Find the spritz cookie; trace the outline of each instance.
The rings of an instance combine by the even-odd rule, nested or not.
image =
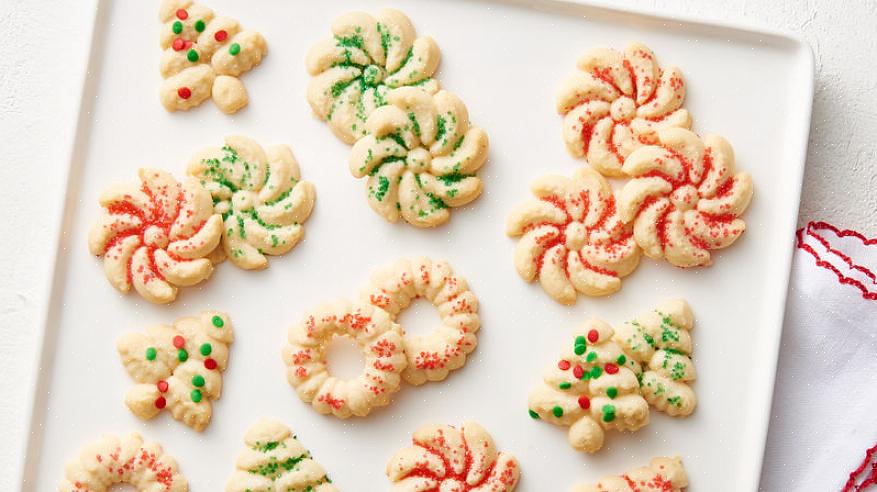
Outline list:
[[[607,48],[594,49],[580,58],[577,64],[579,71],[565,80],[559,89],[556,103],[558,113],[564,116],[563,136],[569,151],[574,157],[585,157],[590,165],[606,176],[619,177],[627,173],[622,167],[626,157],[639,147],[656,142],[656,132],[664,128],[691,128],[691,119],[687,110],[681,108],[685,95],[685,86],[681,71],[675,67],[659,67],[652,51],[641,43],[631,43],[623,53]]]
[[[491,492],[510,492],[514,490],[520,477],[520,468],[515,456],[497,450],[492,438],[483,427],[474,422],[466,422],[459,429],[446,425],[427,425],[420,428],[413,435],[411,447],[400,450],[388,462],[386,473],[392,484],[392,492],[448,491]]]
[[[291,149],[285,145],[270,146],[265,149],[252,139],[242,136],[226,137],[224,146],[204,149],[191,159],[187,169],[188,174],[198,179],[211,193],[216,212],[222,215],[224,223],[222,243],[222,251],[236,266],[246,269],[262,269],[268,266],[266,255],[282,255],[294,248],[304,235],[304,223],[309,217],[315,202],[315,188],[311,182],[301,180],[300,169]]]
[[[738,217],[747,209],[753,194],[753,182],[749,173],[736,171],[733,148],[724,138],[714,135],[707,135],[702,139],[692,132],[684,129],[673,128],[658,131],[656,144],[642,147],[629,155],[623,165],[624,172],[631,177],[619,194],[619,211],[623,220],[634,224],[634,238],[647,256],[657,259],[664,258],[673,265],[681,267],[703,266],[711,264],[711,250],[728,247],[745,231],[746,223]]]
[[[331,482],[322,466],[313,459],[310,453],[297,439],[290,429],[279,421],[262,418],[249,428],[245,434],[244,441],[247,448],[237,457],[236,468],[225,488],[225,492],[285,492],[292,491],[325,492],[337,492],[338,490]]]
[[[304,402],[309,403],[321,414],[331,414],[343,419],[354,415],[360,417],[366,416],[375,407],[387,405],[391,397],[400,387],[402,372],[408,363],[403,349],[401,330],[389,313],[380,308],[364,302],[351,303],[346,301],[339,301],[334,303],[320,306],[289,329],[288,342],[283,349],[282,355],[287,368],[287,379]],[[365,360],[365,368],[362,374],[351,380],[343,380],[330,374],[327,367],[326,354],[328,345],[335,336],[348,336],[361,347]]]
[[[380,269],[372,275],[369,287],[364,291],[363,296],[368,302],[387,311],[394,319],[417,298],[424,298],[435,306],[441,320],[441,325],[428,335],[418,336],[404,334],[402,340],[408,363],[401,375],[407,382],[416,385],[429,381],[439,381],[445,379],[450,371],[460,368],[465,364],[467,355],[474,350],[477,344],[476,333],[480,327],[477,296],[469,289],[466,279],[458,276],[446,262],[422,258],[402,259],[391,266]]]
[[[574,487],[571,492],[683,492],[688,485],[688,478],[680,458],[657,457],[652,459],[648,467],[642,467],[619,476],[605,477],[595,484],[589,485],[584,484]]]
[[[212,414],[212,401],[220,398],[222,387],[222,372],[228,367],[229,347],[234,337],[232,326],[227,315],[213,311],[205,311],[197,316],[180,318],[171,325],[153,325],[144,332],[131,332],[120,337],[117,342],[117,350],[128,375],[138,383],[128,391],[125,402],[131,412],[142,419],[152,419],[166,407],[174,417],[197,431],[202,431],[210,421]]]
[[[538,279],[544,290],[555,300],[563,304],[574,304],[578,292],[590,296],[601,296],[613,293],[621,288],[621,279],[632,272],[639,264],[640,250],[633,238],[631,227],[623,222],[617,211],[616,199],[610,186],[600,174],[588,167],[582,167],[574,172],[572,178],[550,175],[539,178],[532,185],[531,190],[535,198],[520,205],[511,213],[507,221],[506,232],[510,237],[520,237],[515,250],[514,259],[515,268],[521,277],[528,282]]]
[[[78,457],[67,464],[64,478],[58,488],[59,492],[106,492],[116,484],[123,483],[132,485],[139,492],[187,492],[189,489],[187,480],[179,471],[175,459],[166,454],[158,443],[151,442],[145,443],[139,434],[131,433],[122,436],[108,435],[83,447]]]
[[[228,17],[216,16],[210,8],[190,0],[162,0],[159,9],[159,20],[164,23],[160,39],[163,52],[160,65],[161,75],[165,79],[160,90],[161,102],[168,111],[184,111],[197,106],[212,97],[218,108],[229,115],[246,106],[249,100],[247,90],[239,77],[259,64],[267,52],[267,44],[262,35],[254,31],[243,30],[237,20]]]
[[[384,9],[377,18],[363,12],[352,12],[341,15],[331,25],[332,36],[319,42],[308,51],[306,58],[306,69],[312,77],[307,92],[307,98],[315,114],[321,119],[327,121],[334,134],[345,143],[351,144],[366,134],[366,120],[375,109],[386,104],[386,97],[389,89],[406,86],[416,86],[430,93],[436,92],[439,85],[432,77],[438,66],[440,58],[439,48],[431,37],[418,37],[408,17],[398,10]]]
[[[387,105],[374,109],[363,126],[369,134],[356,141],[350,154],[349,168],[355,178],[367,177],[367,195],[369,204],[373,210],[390,222],[396,223],[400,217],[416,227],[433,227],[446,223],[450,217],[450,209],[470,203],[482,193],[482,182],[477,174],[487,158],[488,136],[481,128],[470,126],[467,108],[459,98],[444,90],[431,94],[418,88],[404,87],[388,91],[385,96]]]
[[[106,211],[90,230],[88,238],[89,249],[92,254],[103,258],[105,274],[110,283],[121,292],[128,292],[132,287],[148,301],[160,304],[169,303],[176,298],[178,287],[194,285],[208,278],[214,269],[209,257],[219,243],[222,233],[222,218],[214,212],[210,194],[193,177],[179,182],[170,174],[156,169],[139,169],[140,184],[132,183],[110,187],[100,195],[99,203]]]

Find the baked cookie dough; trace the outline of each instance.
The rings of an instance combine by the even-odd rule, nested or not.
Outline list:
[[[666,128],[691,128],[691,119],[687,110],[681,108],[685,95],[685,86],[681,71],[675,67],[659,67],[652,51],[642,43],[631,43],[623,53],[610,49],[594,49],[580,58],[577,64],[579,71],[565,80],[559,89],[556,103],[558,113],[564,116],[563,136],[569,151],[574,157],[585,157],[590,165],[606,176],[622,177],[626,172],[622,167],[625,159],[630,153],[644,145],[655,143],[657,131]]]
[[[673,265],[681,267],[706,266],[712,262],[710,251],[730,246],[745,230],[746,223],[738,217],[747,209],[753,194],[753,182],[749,173],[736,171],[733,148],[724,138],[714,135],[707,135],[702,139],[692,132],[684,129],[671,128],[658,131],[656,143],[641,148],[631,153],[624,162],[623,171],[632,178],[624,185],[618,196],[619,213],[624,221],[633,223],[633,237],[646,255],[656,259],[664,258]]]
[[[378,307],[364,302],[339,301],[319,307],[289,329],[288,342],[283,348],[282,356],[287,368],[287,379],[304,402],[309,403],[321,414],[331,414],[343,419],[354,415],[360,417],[368,415],[373,408],[387,405],[392,394],[398,391],[401,381],[400,375],[407,365],[407,360],[403,349],[401,328],[392,320],[391,314]],[[354,340],[362,349],[365,360],[365,372],[351,380],[343,380],[328,373],[326,354],[328,345],[335,336],[346,336]]]
[[[244,441],[247,448],[238,457],[235,470],[225,488],[225,492],[280,492],[297,491],[320,492],[337,492],[338,490],[331,482],[322,466],[314,460],[307,449],[303,447],[289,428],[279,421],[262,418],[247,430]]]
[[[282,255],[294,248],[304,235],[304,223],[310,215],[315,201],[315,188],[311,182],[301,180],[299,166],[290,148],[285,145],[276,145],[263,149],[256,141],[244,136],[226,137],[224,146],[204,149],[191,159],[186,172],[197,179],[212,194],[215,211],[223,217],[222,250],[236,266],[246,269],[262,269],[268,266],[266,255]]]
[[[571,492],[683,492],[688,485],[688,479],[680,458],[658,457],[652,459],[648,467],[642,467],[619,476],[605,477],[595,484],[589,485],[584,484],[574,487]]]
[[[239,77],[259,64],[267,52],[267,43],[259,32],[243,30],[237,20],[228,17],[216,16],[210,8],[190,0],[162,0],[159,9],[159,20],[164,23],[159,42],[164,51],[160,64],[161,75],[165,79],[160,88],[161,103],[169,111],[185,111],[197,106],[212,97],[218,108],[228,114],[234,113],[247,105],[249,98],[245,87]]]
[[[544,290],[555,300],[563,304],[575,304],[578,292],[590,296],[601,296],[613,293],[621,288],[621,279],[637,267],[640,257],[640,250],[633,238],[631,226],[625,224],[617,211],[616,198],[610,186],[600,174],[588,167],[582,167],[574,172],[572,178],[550,175],[541,177],[533,183],[531,190],[535,198],[520,205],[511,213],[507,221],[506,232],[510,237],[520,237],[515,250],[514,263],[518,274],[528,282],[538,279]]]
[[[127,293],[132,287],[148,301],[160,304],[169,303],[176,298],[178,287],[194,285],[208,278],[214,269],[209,256],[219,243],[222,233],[222,220],[220,215],[215,213],[210,195],[193,177],[179,183],[170,173],[153,169],[139,169],[140,184],[115,185],[103,192],[98,201],[106,211],[90,230],[88,237],[89,252],[102,258],[107,279],[119,291]]]
[[[469,288],[465,278],[458,276],[446,262],[422,258],[402,259],[391,266],[380,269],[372,275],[369,287],[364,291],[363,296],[369,303],[387,311],[394,318],[417,298],[424,298],[436,307],[442,323],[433,332],[422,336],[403,334],[402,342],[408,363],[401,376],[410,384],[419,385],[427,381],[439,381],[445,379],[450,371],[460,368],[465,364],[467,355],[474,350],[477,344],[476,333],[480,327],[477,298]]]
[[[400,218],[417,227],[433,227],[446,223],[450,217],[450,209],[470,203],[482,193],[482,182],[477,174],[487,158],[488,146],[488,135],[479,128],[470,126],[468,112],[462,101],[454,95],[443,90],[433,94],[420,88],[404,87],[388,91],[385,95],[386,104],[372,111],[363,127],[368,134],[357,141],[350,154],[349,168],[355,178],[367,177],[367,196],[370,207],[388,221],[394,223]]]
[[[83,447],[78,457],[67,464],[64,478],[58,488],[59,492],[107,492],[114,484],[123,483],[130,484],[137,490],[143,492],[187,492],[189,489],[187,480],[179,471],[175,459],[165,453],[160,445],[153,442],[145,443],[139,434],[132,433],[120,436],[108,435]]]
[[[515,456],[497,450],[492,438],[483,427],[474,422],[466,422],[459,429],[446,425],[426,425],[415,431],[412,440],[413,445],[398,452],[388,462],[386,473],[392,484],[392,492],[445,491],[492,492],[510,492],[514,490],[520,477],[520,468]]]
[[[332,36],[320,41],[309,50],[306,57],[306,69],[312,77],[307,92],[307,99],[316,115],[327,122],[335,135],[347,144],[351,144],[366,134],[366,120],[375,109],[386,104],[386,97],[389,89],[405,86],[415,86],[434,94],[438,88],[438,82],[431,78],[439,65],[440,51],[431,37],[418,37],[409,17],[397,10],[385,9],[376,18],[364,12],[352,12],[341,15],[331,25]]]

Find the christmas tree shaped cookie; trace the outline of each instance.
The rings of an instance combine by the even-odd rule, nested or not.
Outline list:
[[[302,446],[288,427],[278,421],[262,418],[247,430],[244,440],[247,447],[239,456],[236,463],[236,469],[226,485],[226,492],[284,492],[289,491],[334,492],[338,490],[331,482],[322,466],[313,460],[307,449]]]
[[[239,77],[259,64],[267,52],[267,43],[259,32],[243,30],[236,19],[216,15],[209,7],[187,0],[162,0],[159,10],[159,16],[163,26],[160,42],[164,51],[160,65],[161,76],[165,79],[160,90],[161,102],[168,111],[185,111],[197,106],[212,97],[218,108],[228,114],[234,113],[248,104],[248,95],[245,87]]]
[[[166,408],[170,410],[174,418],[183,422],[198,431],[203,430],[209,422],[212,414],[211,400],[220,398],[222,386],[222,372],[227,367],[230,345],[233,340],[233,330],[228,317],[221,312],[205,311],[195,317],[186,317],[176,320],[172,326],[162,325],[151,326],[144,332],[134,332],[123,335],[117,342],[117,349],[127,373],[138,383],[128,391],[125,403],[135,415],[143,419],[150,419]]]

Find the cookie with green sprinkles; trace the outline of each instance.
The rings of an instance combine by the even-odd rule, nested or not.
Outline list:
[[[137,382],[127,393],[125,403],[134,414],[145,421],[152,418],[165,409],[169,409],[173,417],[198,431],[204,430],[212,415],[211,401],[219,398],[222,386],[222,373],[228,365],[229,347],[234,338],[232,325],[226,314],[214,311],[205,311],[196,316],[179,318],[171,325],[154,325],[141,332],[130,332],[120,337],[116,345],[122,363],[130,377]]]

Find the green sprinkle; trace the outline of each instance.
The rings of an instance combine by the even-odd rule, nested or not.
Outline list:
[[[196,62],[199,60],[199,56],[196,50],[192,49],[190,49],[187,53],[187,59],[191,62]]]
[[[618,393],[618,389],[614,386],[610,386],[607,390],[607,395],[610,399],[614,399],[617,397]]]
[[[580,335],[576,337],[575,341],[575,345],[585,345],[587,344],[586,337],[582,335]]]
[[[600,377],[602,374],[602,368],[598,366],[596,366],[592,368],[590,372],[591,376],[592,379],[596,379]]]
[[[571,387],[571,383],[567,382],[563,382],[559,384],[559,388],[563,390],[569,389]]]
[[[586,356],[586,361],[590,363],[595,361],[596,360],[598,356],[597,353],[592,351]]]
[[[179,349],[177,356],[177,357],[180,362],[185,362],[188,358],[188,354],[186,350],[184,349]]]
[[[220,328],[224,326],[224,322],[222,318],[220,316],[216,315],[212,317],[212,323],[215,327]]]
[[[620,354],[616,360],[616,361],[618,365],[623,365],[625,364],[627,359],[626,358],[624,354]]]
[[[197,403],[201,401],[202,399],[202,395],[201,391],[197,389],[193,389],[190,395],[193,402]]]
[[[554,406],[552,410],[552,414],[556,417],[558,418],[562,417],[564,412],[562,408],[559,406]]]
[[[575,346],[574,350],[577,356],[578,355],[582,355],[586,350],[586,345],[577,343]]]
[[[153,347],[148,347],[146,350],[145,355],[146,359],[150,361],[155,360],[157,356],[157,350]]]
[[[229,53],[233,56],[237,56],[240,52],[241,48],[239,44],[237,43],[232,43],[229,48]]]
[[[538,413],[534,411],[531,409],[528,410],[529,415],[532,419],[537,420],[540,418]]]
[[[603,412],[602,420],[605,422],[612,422],[616,417],[615,413],[616,409],[613,405],[607,404],[602,407],[602,414]]]
[[[180,34],[182,32],[183,28],[183,24],[179,21],[175,21],[172,28],[174,33],[176,34]]]
[[[210,343],[204,343],[199,347],[200,352],[203,356],[207,356],[211,354],[212,352],[212,347]]]
[[[203,20],[198,20],[194,25],[195,30],[198,32],[203,32],[206,26]]]
[[[203,387],[205,383],[203,376],[202,376],[198,374],[194,375],[191,381],[193,386],[198,387]]]

